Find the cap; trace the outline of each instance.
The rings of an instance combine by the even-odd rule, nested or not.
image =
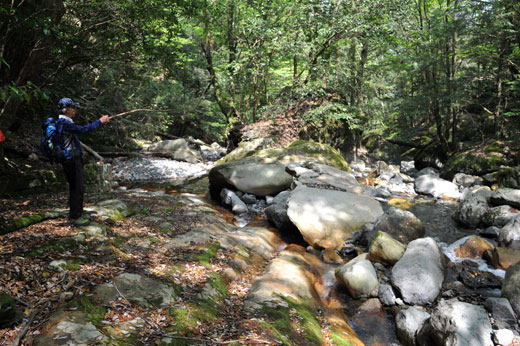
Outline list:
[[[58,108],[60,109],[68,107],[75,106],[79,105],[79,102],[74,102],[72,99],[68,98],[63,98],[59,100],[58,104]]]

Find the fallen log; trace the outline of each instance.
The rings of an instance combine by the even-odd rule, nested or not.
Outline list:
[[[0,235],[6,234],[26,227],[46,220],[59,218],[62,217],[66,217],[67,213],[66,211],[46,211],[41,213],[35,214],[29,216],[8,220],[4,220],[0,221]]]

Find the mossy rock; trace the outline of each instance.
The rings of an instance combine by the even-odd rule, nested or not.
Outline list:
[[[9,324],[15,320],[16,316],[16,305],[14,299],[8,294],[4,292],[0,292],[0,327]]]
[[[481,175],[488,171],[497,169],[501,166],[506,164],[506,161],[504,157],[501,153],[493,152],[487,152],[485,157],[472,153],[458,153],[450,157],[447,161],[443,169],[443,176],[448,179],[450,179],[457,173],[463,173],[473,175]]]
[[[492,181],[497,183],[500,187],[519,189],[520,187],[520,166],[511,167],[507,167],[503,166],[505,167],[500,167],[497,171],[490,174]]]
[[[324,164],[346,171],[350,172],[351,170],[348,164],[339,151],[326,144],[318,143],[310,141],[299,140],[292,143],[288,146],[284,148],[270,148],[259,150],[249,154],[246,158],[238,158],[247,162],[274,163],[285,164],[296,162],[313,161]],[[218,163],[230,162],[236,160],[238,160],[226,157]]]

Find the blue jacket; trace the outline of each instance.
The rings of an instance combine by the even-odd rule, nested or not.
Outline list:
[[[71,159],[75,156],[81,155],[82,147],[79,139],[78,134],[86,133],[96,129],[103,125],[99,119],[90,124],[84,125],[76,125],[70,118],[62,116],[57,120],[57,124],[58,130],[61,126],[61,130],[63,141],[63,147],[70,156],[66,154],[66,159]]]

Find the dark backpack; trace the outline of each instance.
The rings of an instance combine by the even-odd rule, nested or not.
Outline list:
[[[54,120],[56,119],[51,117],[46,119],[42,126],[42,136],[40,144],[40,149],[42,154],[49,159],[51,163],[63,163],[68,156],[68,152],[65,148],[64,150],[62,133],[63,129],[63,122]]]

